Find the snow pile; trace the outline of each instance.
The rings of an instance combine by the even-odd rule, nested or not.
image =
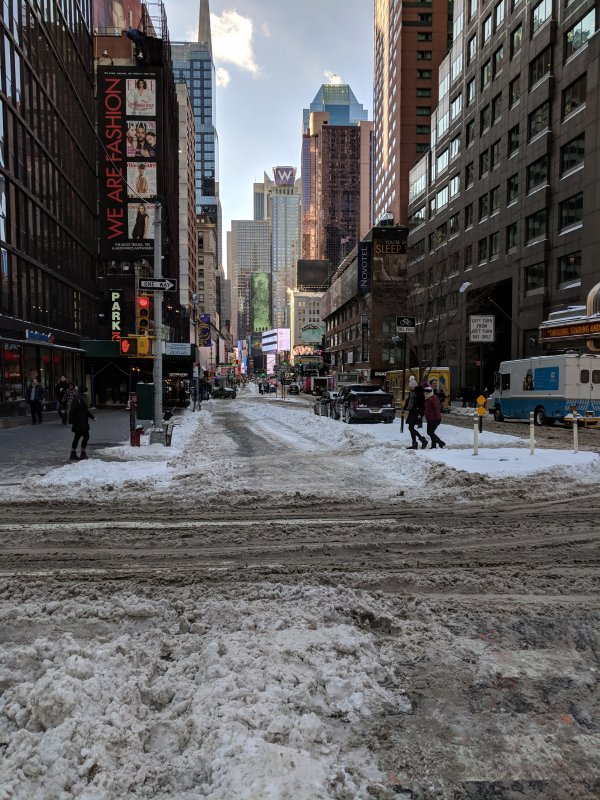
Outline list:
[[[273,584],[236,589],[237,599],[197,594],[203,590],[178,587],[175,600],[160,599],[119,591],[112,595],[106,583],[101,597],[89,598],[87,586],[55,586],[54,600],[41,606],[31,589],[21,591],[20,603],[4,589],[3,628],[15,638],[4,647],[0,668],[3,693],[0,702],[0,741],[6,747],[0,773],[0,796],[38,800],[71,796],[101,798],[171,796],[212,800],[291,798],[306,800],[365,797],[383,779],[363,737],[371,719],[411,712],[410,702],[394,683],[394,657],[365,624],[358,629],[353,621],[385,619],[388,625],[402,626],[381,600],[351,590]],[[41,626],[31,645],[20,644],[21,632],[35,625]]]

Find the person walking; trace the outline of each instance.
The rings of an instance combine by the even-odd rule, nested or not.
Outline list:
[[[438,395],[435,394],[433,388],[429,385],[424,386],[424,412],[427,423],[427,434],[431,440],[431,448],[435,449],[438,445],[441,449],[445,447],[445,443],[437,436],[436,431],[440,424],[442,419],[441,405]]]
[[[27,387],[26,394],[26,399],[29,403],[31,416],[32,420],[32,424],[42,424],[43,406],[43,402],[46,396],[46,392],[43,386],[38,382],[37,378],[33,378],[31,384]]]
[[[421,427],[424,410],[424,393],[422,388],[418,383],[414,376],[411,375],[409,379],[409,394],[404,406],[404,410],[408,412],[407,418],[407,422],[412,441],[412,445],[406,449],[418,449],[418,444],[417,440],[420,440],[422,449],[426,448],[428,443],[426,438],[417,432],[416,428]]]
[[[66,376],[62,375],[55,387],[55,394],[56,408],[63,425],[67,425],[67,419],[68,415],[66,405],[64,401],[64,398],[69,385]]]
[[[90,412],[85,397],[87,387],[83,386],[73,397],[70,404],[69,419],[74,435],[71,449],[70,460],[73,461],[84,460],[88,458],[86,450],[89,439],[89,419],[95,420],[95,416]],[[77,446],[81,438],[81,447],[79,457],[77,454]]]

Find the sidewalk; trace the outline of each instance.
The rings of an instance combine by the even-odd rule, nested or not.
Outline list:
[[[68,463],[73,435],[70,425],[63,425],[56,411],[45,413],[42,425],[29,424],[0,429],[0,486],[22,481],[26,476],[46,474],[50,470]],[[129,441],[130,420],[129,411],[122,408],[116,409],[102,409],[93,411],[97,421],[90,420],[90,439],[87,449],[90,458],[95,458],[95,451],[103,448],[125,444]],[[146,428],[150,425],[149,421],[143,423]]]

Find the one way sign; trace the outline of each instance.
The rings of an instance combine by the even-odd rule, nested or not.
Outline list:
[[[138,291],[177,291],[177,279],[154,279],[138,278]]]

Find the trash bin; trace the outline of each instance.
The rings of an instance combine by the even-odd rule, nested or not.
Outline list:
[[[172,435],[174,424],[172,420],[164,421],[164,442],[165,446],[171,446],[172,439]]]
[[[136,387],[137,399],[137,407],[136,411],[138,419],[148,420],[152,420],[154,416],[154,384],[150,383],[138,382]]]

